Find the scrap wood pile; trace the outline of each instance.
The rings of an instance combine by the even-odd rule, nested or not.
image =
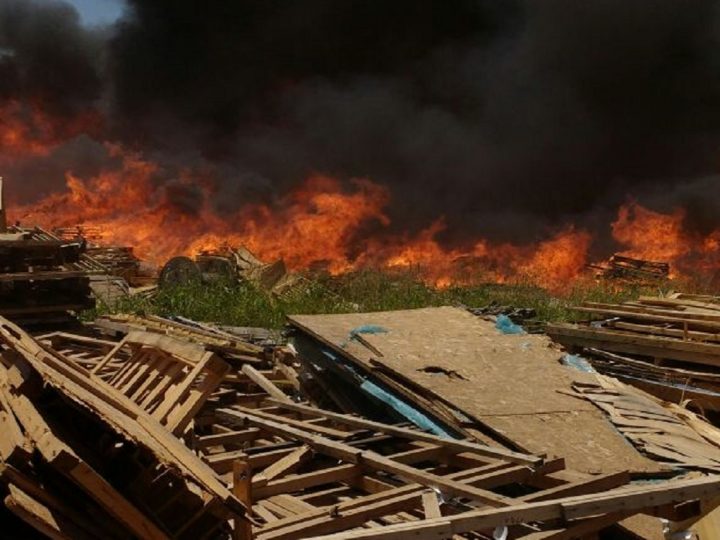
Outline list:
[[[197,255],[194,260],[184,256],[175,257],[169,260],[160,271],[158,284],[163,287],[195,282],[210,282],[222,279],[239,281],[249,283],[275,296],[281,297],[291,295],[309,282],[298,274],[289,272],[282,258],[269,264],[263,261],[244,247],[233,248],[226,246],[219,249],[204,251]]]
[[[122,277],[130,282],[137,277],[140,267],[140,261],[135,255],[132,247],[120,246],[109,246],[103,245],[104,233],[99,227],[90,227],[82,225],[71,227],[54,228],[53,234],[62,240],[79,242],[85,245],[85,259],[97,263],[96,269],[102,268],[105,272],[115,276]]]
[[[0,513],[3,530],[19,530],[20,523],[52,538],[228,538],[290,539],[318,537],[357,538],[589,538],[602,529],[615,538],[636,538],[630,517],[640,513],[671,519],[672,530],[683,531],[712,510],[720,493],[720,478],[702,474],[713,469],[706,460],[677,465],[694,473],[676,479],[668,466],[640,455],[610,426],[604,411],[589,399],[602,400],[617,389],[592,387],[583,373],[549,365],[543,351],[559,356],[540,336],[501,336],[493,326],[460,309],[439,308],[396,313],[293,317],[295,347],[253,343],[229,330],[194,321],[132,316],[103,318],[87,326],[81,335],[58,331],[32,337],[8,321],[0,319],[0,417],[6,437],[0,446],[0,487],[8,513]],[[539,388],[566,371],[553,409],[538,407],[550,394],[541,390],[534,409],[513,394],[501,396],[499,373],[482,388],[491,394],[486,400],[471,400],[467,388],[478,388],[477,374],[447,352],[489,354],[488,365],[523,353],[533,375],[551,368],[551,377],[533,382]],[[549,428],[568,422],[577,431],[576,415],[586,426],[581,436],[592,439],[604,421],[606,430],[578,453],[568,456],[550,450],[561,447]],[[589,468],[579,458],[593,445],[607,454],[600,459],[588,454]],[[633,484],[634,477],[658,478],[653,484]],[[312,354],[313,346],[321,346],[325,364]],[[487,409],[500,396],[500,408]],[[414,350],[402,350],[420,339]]]
[[[36,530],[52,538],[196,538],[222,535],[232,518],[239,524],[244,518],[245,507],[203,462],[173,435],[183,431],[219,379],[224,364],[211,353],[172,349],[162,336],[127,337],[123,345],[130,350],[124,353],[121,346],[114,346],[92,372],[32,338],[6,319],[0,327],[0,340],[4,346],[0,376],[0,402],[3,410],[2,479],[6,488],[5,505],[14,515]],[[140,380],[138,374],[149,366],[165,365],[163,381]],[[3,530],[16,530],[17,522],[3,526]]]
[[[87,273],[79,266],[82,254],[82,246],[75,242],[66,242],[38,228],[26,229],[12,227],[0,235],[0,314],[25,324],[38,323],[45,324],[69,319],[69,312],[77,311],[94,307]]]
[[[596,276],[599,279],[603,279],[634,283],[654,283],[668,279],[670,275],[670,267],[668,263],[664,262],[647,261],[615,254],[604,265],[589,265],[589,267],[597,271]]]
[[[641,297],[638,301],[610,304],[587,302],[573,309],[599,319],[585,323],[548,325],[547,332],[552,338],[565,346],[583,351],[596,369],[649,392],[664,400],[676,403],[688,402],[699,411],[707,413],[720,412],[720,297],[677,293],[664,297]]]
[[[140,262],[132,253],[132,248],[90,246],[85,235],[92,237],[90,232],[77,228],[57,230],[50,232],[39,227],[29,228],[18,226],[10,226],[0,236],[0,313],[24,324],[33,322],[45,324],[72,320],[71,313],[94,307],[96,298],[110,307],[120,299],[135,294],[145,294],[153,291],[155,278],[149,275],[146,269],[141,269]]]

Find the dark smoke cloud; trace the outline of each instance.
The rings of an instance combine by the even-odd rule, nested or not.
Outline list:
[[[111,29],[92,32],[80,26],[73,10],[61,4],[0,0],[0,46],[13,52],[0,58],[0,95],[44,96],[59,112],[97,106],[106,112],[106,136],[139,148],[165,165],[172,186],[176,170],[189,166],[212,172],[220,181],[212,204],[225,213],[253,200],[270,200],[317,171],[347,179],[362,175],[391,188],[394,202],[390,210],[394,228],[413,231],[444,215],[449,226],[444,240],[457,244],[477,235],[516,242],[533,241],[568,223],[597,228],[612,220],[618,205],[633,197],[660,210],[688,204],[692,227],[699,231],[720,227],[720,197],[702,196],[717,191],[720,150],[720,1],[533,0],[477,1],[277,0],[273,2],[218,0],[204,4],[188,0],[129,0],[128,14]],[[182,208],[199,198],[182,192]]]
[[[77,11],[67,4],[57,1],[17,0],[0,0],[0,99],[20,98],[39,102],[45,109],[58,115],[69,116],[81,113],[99,99],[102,89],[99,64],[101,49],[100,35],[82,28]]]

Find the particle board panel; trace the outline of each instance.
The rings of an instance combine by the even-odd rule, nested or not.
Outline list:
[[[665,471],[662,466],[640,455],[611,425],[593,405],[560,392],[569,391],[573,382],[587,379],[588,375],[562,366],[559,361],[563,354],[547,337],[538,335],[506,335],[498,331],[491,322],[480,319],[461,308],[439,307],[403,311],[334,315],[290,316],[291,323],[318,338],[366,369],[389,371],[424,388],[495,430],[506,434],[526,451],[564,456],[571,466],[583,472],[606,473],[628,470],[645,473]],[[362,330],[375,329],[373,334]]]

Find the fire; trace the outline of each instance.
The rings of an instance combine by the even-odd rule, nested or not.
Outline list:
[[[370,267],[416,270],[429,282],[437,286],[475,282],[479,280],[506,281],[516,277],[531,280],[556,289],[583,268],[589,243],[589,234],[570,228],[535,246],[493,245],[481,239],[463,249],[443,247],[436,237],[447,227],[441,218],[414,236],[394,236],[386,232],[390,222],[385,210],[390,203],[390,195],[387,189],[367,179],[356,179],[347,190],[335,179],[320,175],[310,177],[301,186],[282,197],[272,205],[247,205],[232,215],[220,217],[212,208],[210,202],[214,187],[211,179],[199,177],[188,171],[178,180],[179,186],[201,186],[206,196],[192,212],[183,211],[174,206],[163,187],[157,187],[152,178],[161,172],[158,165],[116,145],[108,145],[108,153],[122,161],[120,169],[107,171],[93,178],[81,179],[69,171],[66,175],[66,192],[52,195],[34,204],[12,209],[10,219],[47,228],[83,225],[100,231],[105,244],[133,246],[138,256],[159,265],[171,257],[180,254],[193,255],[225,246],[244,245],[265,260],[284,259],[289,268],[300,269],[319,266],[334,274]],[[378,237],[362,238],[361,230],[371,223],[381,232]]]
[[[706,235],[691,234],[688,230],[685,211],[679,207],[668,213],[656,212],[643,207],[635,202],[630,202],[620,207],[617,220],[611,224],[613,238],[625,248],[621,255],[653,261],[670,262],[673,270],[670,276],[687,275],[713,275],[720,267],[720,228]]]
[[[91,133],[97,130],[101,123],[99,114],[95,111],[89,111],[75,117],[71,120],[54,118],[45,112],[41,107],[15,101],[8,101],[0,104],[0,162],[27,157],[39,157],[48,155],[53,148],[63,141],[82,133]]]
[[[663,214],[646,209],[634,202],[632,202],[620,207],[617,220],[611,224],[613,237],[626,248],[622,255],[646,260],[659,261],[671,261],[676,260],[688,254],[691,250],[689,239],[684,235],[683,224],[685,213],[682,209],[677,209],[669,214]]]
[[[427,282],[439,287],[480,282],[531,282],[559,292],[584,273],[593,239],[589,232],[569,225],[539,242],[523,245],[496,243],[480,238],[461,246],[448,247],[438,239],[447,226],[442,216],[416,235],[391,233],[388,211],[392,196],[386,188],[367,179],[357,179],[347,185],[327,176],[315,175],[269,204],[248,204],[228,216],[216,213],[211,202],[216,189],[212,177],[190,170],[182,171],[171,186],[196,194],[189,206],[178,205],[169,192],[168,184],[154,180],[165,173],[159,165],[117,145],[107,144],[107,153],[121,163],[119,168],[104,171],[96,177],[81,178],[69,171],[66,175],[66,190],[29,205],[11,208],[10,218],[28,226],[38,225],[48,229],[80,225],[100,231],[104,244],[132,246],[139,257],[159,266],[174,255],[194,255],[228,246],[246,246],[264,260],[284,259],[288,267],[295,270],[321,267],[334,275],[367,267],[415,271]],[[686,233],[684,212],[680,209],[666,214],[652,211],[634,202],[621,206],[610,230],[625,256],[669,262],[681,270],[691,265],[713,271],[720,263],[720,230],[700,239]],[[24,131],[15,139],[5,136],[27,144]],[[22,146],[42,154],[42,147]]]

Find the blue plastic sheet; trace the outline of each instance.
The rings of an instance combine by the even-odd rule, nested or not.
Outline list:
[[[348,334],[348,339],[341,343],[341,347],[344,348],[354,339],[363,334],[377,334],[388,333],[388,330],[381,326],[372,324],[365,324],[357,327],[351,330]]]
[[[386,333],[389,331],[382,326],[370,324],[365,324],[367,325],[362,325],[351,330],[349,334],[351,338],[361,334],[377,334]]]
[[[589,362],[585,358],[575,355],[567,354],[562,357],[561,362],[564,365],[586,373],[595,373],[595,370]]]
[[[365,391],[371,394],[386,403],[404,417],[417,426],[436,435],[448,438],[454,438],[447,432],[430,418],[407,403],[398,399],[371,381],[367,379],[359,386]]]
[[[524,329],[520,326],[515,324],[507,315],[501,314],[497,316],[495,326],[498,330],[504,334],[523,334],[525,333]]]

